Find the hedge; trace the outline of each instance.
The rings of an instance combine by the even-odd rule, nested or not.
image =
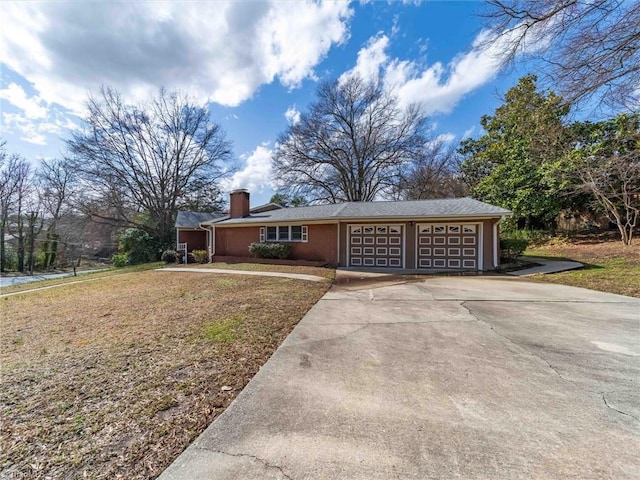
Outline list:
[[[276,259],[285,259],[289,257],[292,251],[292,246],[287,244],[273,243],[252,243],[249,247],[249,252],[253,255],[259,258]]]

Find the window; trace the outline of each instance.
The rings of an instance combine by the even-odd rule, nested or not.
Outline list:
[[[277,227],[266,227],[267,234],[266,235],[266,241],[276,241],[277,239]]]
[[[301,225],[293,225],[291,226],[275,226],[261,227],[260,232],[260,242],[307,242],[308,238],[308,231],[307,226]]]
[[[302,241],[302,226],[292,226],[290,227],[291,231],[291,241]]]

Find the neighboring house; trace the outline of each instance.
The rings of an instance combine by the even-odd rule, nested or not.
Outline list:
[[[247,257],[249,245],[254,242],[285,242],[293,245],[292,258],[322,262],[343,267],[388,268],[410,270],[424,270],[483,271],[495,269],[499,262],[499,223],[512,213],[507,210],[469,198],[386,202],[350,202],[337,204],[267,209],[250,209],[249,191],[237,190],[230,194],[230,211],[228,215],[199,217],[196,230],[200,231],[211,258],[218,256]],[[178,242],[185,242],[190,232],[178,223]]]

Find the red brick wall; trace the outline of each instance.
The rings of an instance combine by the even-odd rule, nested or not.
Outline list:
[[[188,231],[180,230],[178,236],[178,240],[180,244],[186,242],[188,251],[190,252],[194,250],[207,250],[206,237],[206,231]]]
[[[297,259],[333,263],[337,263],[337,225],[327,224],[329,225],[308,225],[308,242],[291,242],[293,249],[291,259]],[[260,241],[260,226],[222,228],[218,226],[215,230],[215,256],[238,256],[245,257],[249,255],[248,248],[251,243]]]
[[[239,190],[231,192],[230,197],[230,218],[240,218],[248,216],[250,212],[250,194],[246,191],[242,190]]]
[[[321,261],[334,264],[338,263],[337,254],[337,224],[321,224],[319,225],[308,225],[308,242],[292,242],[293,249],[292,258],[316,261]]]
[[[260,228],[256,226],[249,227],[223,228],[215,227],[215,255],[234,256],[248,256],[249,252],[248,248],[251,243],[260,241]]]

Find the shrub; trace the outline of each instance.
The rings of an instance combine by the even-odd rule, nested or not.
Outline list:
[[[549,233],[543,230],[519,229],[515,229],[517,230],[505,231],[501,238],[523,240],[527,240],[530,245],[541,245],[545,243],[549,238]]]
[[[127,254],[128,258],[128,264],[132,265],[144,263],[157,260],[156,251],[157,241],[150,235],[142,230],[134,228],[127,228],[119,237],[119,251]]]
[[[208,252],[205,250],[193,250],[191,253],[194,259],[197,263],[203,264],[208,262]]]
[[[128,265],[129,257],[127,254],[114,254],[111,261],[112,265],[118,268],[124,267]]]
[[[529,240],[525,239],[509,238],[504,238],[500,241],[501,253],[501,261],[505,263],[512,263],[525,251],[529,244]]]
[[[174,250],[168,249],[163,252],[161,258],[162,261],[168,264],[171,263],[176,263],[178,260],[178,255],[176,251]]]
[[[249,247],[249,252],[253,255],[259,258],[276,259],[285,259],[289,257],[292,251],[292,246],[287,244],[271,243],[252,243]]]

